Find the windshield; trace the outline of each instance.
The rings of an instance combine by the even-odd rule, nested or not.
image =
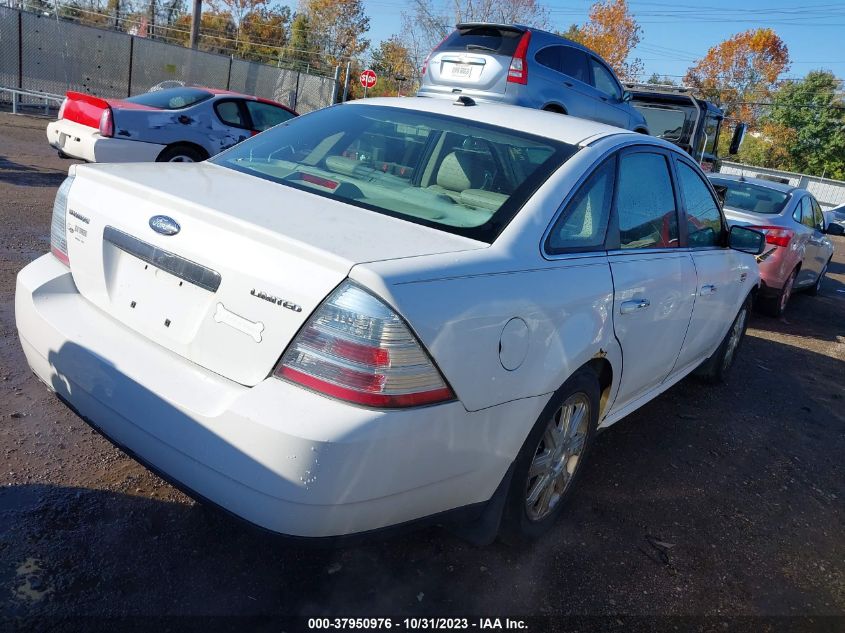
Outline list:
[[[712,183],[725,187],[726,191],[724,206],[743,211],[760,214],[775,215],[782,211],[789,197],[787,193],[780,192],[770,188],[746,182],[718,179],[712,179]]]
[[[635,96],[632,104],[645,118],[651,134],[679,145],[688,147],[690,143],[690,136],[696,114],[694,108],[669,105],[660,105],[638,102]]]
[[[126,101],[161,109],[172,110],[185,108],[211,98],[213,94],[205,90],[194,88],[184,88],[180,87],[151,92],[124,99]]]
[[[215,157],[213,162],[257,177],[384,214],[491,243],[541,183],[577,150],[572,145],[467,120],[392,107],[353,105],[330,107],[286,122]]]

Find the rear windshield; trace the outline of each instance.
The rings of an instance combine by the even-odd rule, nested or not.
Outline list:
[[[770,188],[746,182],[718,179],[713,178],[712,182],[717,185],[724,186],[726,191],[724,206],[752,213],[772,215],[778,214],[783,210],[790,194],[777,191]]]
[[[344,105],[326,108],[289,121],[240,144],[214,158],[213,162],[254,176],[387,215],[491,243],[541,183],[577,150],[574,146],[473,121],[392,107],[357,105]]]
[[[147,93],[124,99],[126,101],[160,109],[173,110],[180,109],[191,106],[211,98],[213,94],[205,90],[197,88],[180,88],[166,89]]]
[[[514,56],[519,40],[523,34],[522,32],[501,29],[494,26],[484,25],[458,29],[454,31],[437,47],[437,51],[484,51],[506,56]]]

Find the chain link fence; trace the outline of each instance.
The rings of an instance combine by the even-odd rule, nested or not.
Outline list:
[[[162,81],[175,80],[190,84],[251,94],[286,104],[302,113],[328,106],[334,102],[337,90],[337,77],[325,77],[197,50],[114,31],[91,27],[6,7],[0,7],[0,87],[55,94],[73,90],[108,98],[121,98],[145,92]],[[41,101],[24,95],[19,102],[41,105]],[[11,101],[11,94],[0,91],[0,101]]]

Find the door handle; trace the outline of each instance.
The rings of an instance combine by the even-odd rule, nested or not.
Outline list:
[[[700,296],[704,296],[714,294],[717,290],[717,286],[710,284],[702,285],[699,292]]]
[[[620,310],[621,314],[626,314],[634,312],[640,310],[647,309],[650,305],[650,301],[647,299],[635,299],[627,301],[621,303]]]

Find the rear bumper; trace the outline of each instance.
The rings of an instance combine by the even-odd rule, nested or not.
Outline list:
[[[761,282],[761,294],[765,296],[777,295],[783,287],[789,275],[801,261],[797,252],[791,247],[774,247],[766,245],[770,248],[776,249],[767,257],[759,262],[759,266]]]
[[[181,358],[119,324],[79,295],[68,269],[48,254],[25,267],[18,275],[15,304],[17,325],[24,351],[32,370],[75,410],[113,440],[177,483],[240,517],[271,531],[305,538],[348,535],[396,525],[489,500],[506,473],[524,439],[513,420],[535,420],[545,402],[542,398],[529,398],[469,414],[458,401],[431,407],[389,411],[353,407],[270,377],[252,389],[239,385]]]
[[[91,162],[153,162],[166,146],[164,145],[117,138],[101,137],[98,130],[66,119],[51,122],[47,127],[47,139],[51,146],[69,156]]]

